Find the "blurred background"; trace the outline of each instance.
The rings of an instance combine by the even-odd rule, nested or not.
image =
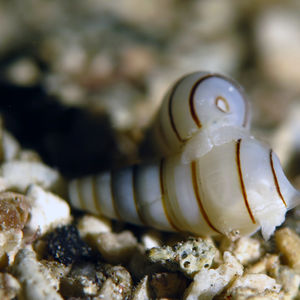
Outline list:
[[[253,110],[253,133],[270,144],[278,154],[289,176],[300,182],[296,175],[300,174],[299,168],[300,128],[300,2],[296,0],[187,0],[183,1],[133,0],[106,1],[102,0],[69,1],[20,0],[0,0],[0,111],[6,128],[11,131],[25,147],[36,149],[47,163],[59,169],[66,176],[73,177],[125,164],[139,160],[138,150],[144,134],[161,102],[163,95],[172,82],[185,73],[197,70],[215,71],[232,77],[244,86]]]

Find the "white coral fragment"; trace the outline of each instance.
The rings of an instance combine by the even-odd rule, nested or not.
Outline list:
[[[70,213],[70,208],[67,202],[55,195],[50,192],[46,192],[40,187],[36,185],[31,185],[27,192],[28,199],[31,206],[31,210],[29,222],[27,223],[27,227],[31,232],[35,232],[39,230],[42,235],[50,229],[62,224],[66,224],[70,222],[71,218]]]
[[[261,244],[259,240],[254,238],[248,237],[241,237],[241,238],[232,243],[226,238],[227,239],[224,238],[222,242],[222,248],[223,252],[224,250],[232,252],[234,256],[238,259],[241,264],[246,265],[253,262],[257,260],[261,257],[263,251],[262,250]]]
[[[220,265],[217,269],[203,269],[195,275],[194,280],[186,291],[184,299],[189,300],[208,300],[213,299],[213,297],[221,293],[224,289],[234,278],[243,274],[243,267],[233,255],[229,252],[224,252],[224,263]]]
[[[59,172],[39,162],[33,162],[12,160],[3,164],[0,169],[0,174],[4,179],[5,184],[7,189],[11,189],[16,190],[20,192],[24,192],[30,184],[37,184],[41,186],[46,189],[53,190],[57,189],[60,185],[62,179]]]
[[[148,255],[149,259],[153,262],[161,264],[168,269],[172,271],[179,270],[183,272],[188,276],[192,277],[195,273],[204,268],[208,269],[211,265],[214,257],[216,253],[216,249],[210,241],[200,239],[191,239],[183,243],[181,242],[172,247],[168,246],[157,248],[153,248],[149,250]]]
[[[26,248],[19,251],[16,257],[15,263],[12,268],[12,272],[18,279],[21,284],[21,293],[24,300],[62,300],[63,298],[58,294],[57,290],[58,284],[50,274],[49,270],[43,266],[40,262],[37,261],[35,254],[30,248]]]
[[[16,254],[21,247],[22,246],[23,232],[19,229],[11,229],[9,230],[0,232],[0,267],[2,267],[6,265],[11,265],[13,262]]]
[[[239,294],[241,291],[244,295],[246,293],[252,295],[259,295],[263,296],[272,294],[273,295],[279,294],[282,285],[277,284],[274,279],[264,274],[246,274],[236,279],[231,286],[227,291],[227,295],[230,297],[232,295]]]

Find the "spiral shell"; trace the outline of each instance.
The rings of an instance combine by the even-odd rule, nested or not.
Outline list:
[[[172,153],[153,163],[145,163],[72,181],[69,186],[70,201],[74,207],[119,220],[141,225],[150,226],[162,230],[187,232],[202,236],[222,234],[230,236],[234,233],[248,235],[256,231],[261,227],[263,236],[267,239],[284,220],[286,211],[298,205],[300,197],[299,193],[289,182],[284,174],[278,158],[269,147],[249,135],[249,111],[248,106],[238,85],[220,75],[198,72],[183,77],[167,94],[153,129],[157,134],[155,138],[159,149],[163,149],[163,154]],[[163,137],[168,134],[168,138]]]

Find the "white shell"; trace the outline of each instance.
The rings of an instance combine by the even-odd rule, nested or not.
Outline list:
[[[181,231],[203,236],[221,234],[231,236],[237,232],[242,235],[249,235],[261,227],[263,236],[267,239],[284,220],[286,211],[300,204],[300,194],[287,180],[277,157],[270,148],[251,137],[248,130],[249,124],[249,113],[248,106],[238,86],[220,75],[198,72],[183,77],[167,95],[157,119],[156,128],[161,128],[156,137],[158,148],[164,149],[163,153],[176,153],[151,164],[147,163],[72,181],[69,186],[70,203],[75,207],[116,219],[141,225],[151,226],[160,230]],[[200,127],[191,115],[191,102],[198,119],[202,121]],[[176,123],[176,131],[172,127]],[[167,138],[161,139],[167,133]],[[172,114],[168,113],[171,108]]]

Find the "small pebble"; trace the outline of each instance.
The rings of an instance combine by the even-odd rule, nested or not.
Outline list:
[[[120,263],[124,263],[128,262],[136,250],[137,246],[137,240],[135,236],[130,231],[124,231],[120,233],[102,233],[96,236],[95,245],[102,256],[107,262],[116,264]]]
[[[270,297],[270,299],[275,299],[270,296],[274,295],[276,297],[279,293],[282,285],[277,284],[274,279],[264,274],[246,274],[244,275],[234,280],[234,281],[227,291],[226,296],[230,298],[233,295],[243,293],[243,294],[247,293],[248,297],[257,295]]]
[[[151,299],[151,292],[149,286],[149,276],[147,275],[140,281],[134,291],[132,298],[132,300],[146,300]]]
[[[7,300],[14,299],[19,293],[20,289],[20,285],[16,278],[11,275],[12,274],[6,273],[0,273],[0,299],[3,300]]]
[[[149,280],[149,284],[155,296],[154,299],[161,298],[182,298],[183,294],[189,283],[188,279],[181,274],[179,273],[172,273],[164,272],[162,273],[157,273],[152,275]]]
[[[27,191],[26,195],[28,199],[31,206],[30,217],[29,221],[26,227],[30,231],[34,233],[38,231],[42,235],[59,225],[67,224],[71,221],[70,210],[68,203],[55,194],[46,191],[41,187],[37,185],[31,185]]]
[[[300,271],[300,251],[299,253],[300,245],[300,238],[292,229],[288,228],[283,228],[277,231],[276,230],[275,236],[276,244],[278,248],[282,254],[284,258],[290,267],[295,270]]]
[[[144,245],[145,249],[150,249],[156,247],[160,247],[161,245],[161,233],[155,230],[150,230],[144,234],[143,235],[141,239],[142,244]]]
[[[102,271],[106,278],[99,293],[96,295],[101,299],[114,299],[116,300],[131,299],[131,294],[133,285],[132,280],[130,274],[124,267],[120,266],[114,266],[104,265]]]
[[[6,78],[16,85],[29,86],[36,84],[39,78],[40,74],[37,64],[30,58],[26,57],[23,57],[14,62],[6,71]]]
[[[28,218],[28,214],[30,210],[30,206],[28,200],[24,195],[11,192],[4,192],[0,194],[0,231],[5,231],[11,229],[23,229],[26,223]]]
[[[76,261],[89,260],[92,256],[92,252],[90,247],[80,238],[79,233],[75,226],[71,225],[60,227],[54,231],[49,234],[48,241],[48,249],[49,253],[55,260],[64,264],[68,265]]]
[[[296,298],[297,294],[299,297],[300,290],[299,292],[300,282],[300,274],[296,271],[285,266],[282,266],[279,270],[278,275],[277,273],[276,279],[277,283],[281,284],[282,286],[282,290],[284,291],[286,299],[298,299]]]
[[[77,230],[78,228],[81,238],[85,238],[90,235],[96,235],[105,232],[111,232],[112,228],[111,227],[111,222],[108,218],[102,217],[101,216],[97,217],[89,215],[84,215],[79,221],[77,225]]]
[[[260,241],[256,239],[249,237],[242,237],[237,240],[233,243],[230,241],[225,237],[222,241],[221,250],[224,251],[231,251],[234,255],[244,266],[257,260],[261,257],[263,253],[262,250]]]
[[[96,266],[94,263],[86,262],[82,262],[73,265],[71,270],[67,275],[63,277],[60,283],[60,292],[64,298],[90,296],[90,297],[95,296],[101,287],[102,283],[101,280],[103,276],[97,275],[96,270]],[[98,279],[100,276],[100,280]]]

